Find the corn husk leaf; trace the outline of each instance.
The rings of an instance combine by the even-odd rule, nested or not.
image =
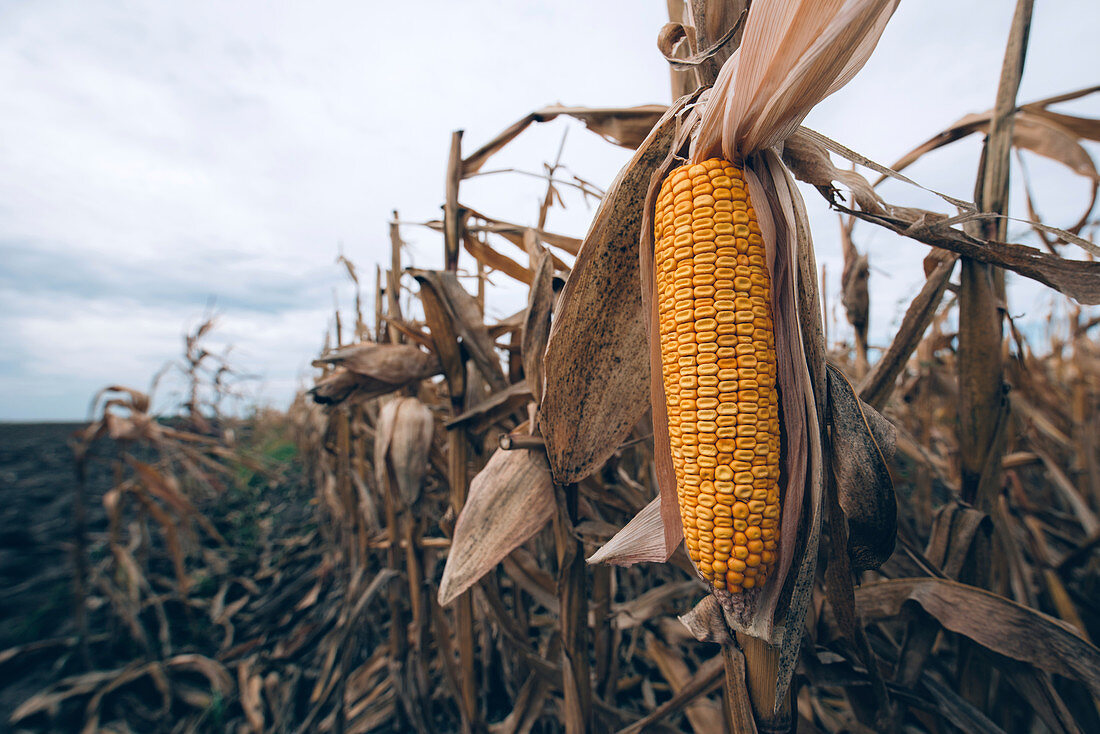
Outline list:
[[[876,568],[886,561],[893,552],[897,531],[897,505],[887,462],[896,442],[896,431],[878,412],[858,399],[852,386],[836,367],[828,364],[828,405],[827,422],[831,443],[831,467],[837,483],[838,499],[848,523],[848,553],[855,571]]]
[[[434,420],[430,409],[415,397],[402,397],[387,402],[380,411],[374,447],[375,451],[375,469],[379,486],[386,486],[386,472],[391,470],[396,481],[398,491],[406,506],[412,505],[419,497],[427,471],[434,426]]]
[[[665,562],[672,553],[666,546],[664,527],[661,514],[661,497],[657,497],[648,504],[617,533],[591,556],[587,560],[588,564],[603,563],[622,566],[629,566],[639,562]]]
[[[472,480],[468,497],[456,523],[451,547],[440,583],[438,596],[440,604],[447,605],[475,583],[516,548],[540,531],[553,516],[556,510],[554,489],[548,465],[541,452],[522,449],[510,451],[497,450],[482,470]]]
[[[557,304],[557,315],[551,327],[545,358],[546,389],[540,407],[540,426],[555,480],[563,484],[576,482],[590,474],[612,454],[645,411],[648,368],[639,289],[637,247],[643,204],[653,171],[666,156],[676,125],[676,115],[691,100],[683,98],[662,118],[606,193]]]
[[[536,403],[541,401],[544,390],[544,374],[543,359],[546,349],[551,323],[551,310],[554,298],[552,285],[553,269],[550,254],[540,248],[534,264],[535,273],[528,295],[528,306],[524,321],[521,344],[524,371],[527,383]]]
[[[773,146],[790,136],[815,104],[844,86],[866,63],[899,0],[758,0],[749,12],[740,49],[723,65],[701,123],[691,157],[696,162],[717,156],[736,161]]]
[[[677,618],[685,626],[694,638],[701,642],[709,642],[721,644],[729,644],[732,638],[728,627],[726,623],[722,607],[714,595],[707,595],[692,610]]]

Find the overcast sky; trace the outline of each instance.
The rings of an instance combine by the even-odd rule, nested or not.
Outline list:
[[[259,399],[283,406],[306,376],[331,321],[334,299],[347,310],[354,294],[335,260],[340,251],[356,262],[372,289],[374,263],[388,257],[387,223],[394,208],[408,222],[438,218],[451,129],[464,128],[467,153],[531,110],[550,104],[622,106],[669,101],[667,66],[656,50],[655,35],[667,18],[662,0],[556,0],[552,2],[165,2],[160,1],[0,2],[0,82],[5,102],[0,121],[0,420],[80,419],[96,389],[113,382],[144,388],[160,365],[180,354],[183,335],[214,301],[221,322],[211,344],[233,345],[232,364],[259,377],[249,390]],[[814,110],[807,124],[885,164],[963,115],[992,106],[1013,4],[1010,0],[903,1],[867,67],[850,85]],[[1100,2],[1037,2],[1021,102],[1100,82]],[[565,141],[563,161],[571,173],[605,187],[630,155],[573,123],[560,120],[533,128],[489,166],[539,171]],[[856,244],[871,252],[873,343],[887,342],[901,307],[919,286],[924,247],[860,226]],[[463,201],[502,219],[533,224],[543,187],[537,180],[502,173],[464,183]],[[1086,186],[1062,168],[1031,156],[1028,160],[1043,211],[1055,225],[1069,223],[1085,202]],[[975,140],[935,154],[911,168],[911,176],[930,186],[970,199],[979,143]],[[807,191],[819,261],[826,264],[833,297],[841,274],[836,221],[813,190]],[[567,193],[567,210],[552,212],[548,228],[581,237],[595,206]],[[411,226],[404,231],[412,264],[437,267],[442,247],[439,234]],[[1055,301],[1039,289],[1015,288],[1011,307],[1021,316],[1044,314]],[[891,182],[883,191],[893,201],[946,209],[943,203]],[[513,311],[516,290],[506,287],[489,298],[491,316]],[[1065,110],[1100,117],[1100,97],[1063,106]]]

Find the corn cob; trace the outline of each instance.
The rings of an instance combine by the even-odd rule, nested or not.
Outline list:
[[[762,236],[741,170],[727,161],[712,159],[675,169],[662,184],[655,209],[655,261],[661,353],[671,449],[687,549],[699,573],[716,588],[736,593],[762,585],[775,562],[780,512],[778,487],[780,438],[770,280]]]

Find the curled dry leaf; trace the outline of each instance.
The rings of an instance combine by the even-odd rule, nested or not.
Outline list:
[[[802,127],[785,148],[784,160],[798,179],[816,187],[837,210],[876,224],[908,238],[1014,272],[1050,287],[1084,304],[1100,304],[1100,262],[1070,260],[1023,245],[981,239],[954,228],[968,221],[999,216],[976,211],[974,204],[927,189],[964,212],[954,217],[921,209],[880,204],[864,195],[871,185],[856,172],[847,172],[842,176],[829,159],[828,151],[835,152],[851,161],[925,189],[902,175],[808,129]],[[1068,231],[1033,222],[1033,227],[1093,252],[1097,248],[1094,244]],[[835,198],[834,182],[842,183],[851,189],[859,209],[840,205]],[[788,154],[796,142],[800,144],[797,157]]]
[[[649,370],[641,308],[637,250],[643,205],[654,169],[665,159],[675,131],[677,114],[690,100],[681,99],[660,120],[605,195],[561,295],[549,337],[545,361],[546,386],[541,405],[539,422],[555,479],[563,484],[576,482],[590,474],[612,454],[645,411]]]
[[[309,392],[315,402],[322,404],[338,404],[352,398],[367,399],[395,391],[408,384],[433,376],[441,371],[439,359],[434,355],[408,344],[389,344],[364,343],[329,352],[314,362],[314,366],[334,365],[337,369],[317,383]]]
[[[627,148],[636,149],[645,141],[651,131],[667,110],[666,105],[652,104],[626,108],[592,108],[551,106],[539,110],[538,114],[547,117],[565,114],[579,120],[588,128],[610,142]]]
[[[353,374],[390,384],[399,385],[436,374],[439,370],[438,359],[414,346],[405,344],[386,344],[364,343],[335,350],[314,361],[313,366],[322,366],[326,364],[343,367]]]
[[[722,607],[714,596],[708,595],[701,600],[692,610],[678,618],[681,622],[698,641],[722,644],[728,644],[731,640],[731,635],[726,623]]]
[[[385,486],[387,468],[391,470],[396,480],[398,490],[405,504],[412,505],[419,498],[428,467],[434,427],[434,420],[430,409],[415,397],[403,397],[388,401],[380,411],[375,442],[375,467],[379,486]]]
[[[877,568],[893,553],[897,530],[897,506],[887,460],[896,443],[896,434],[892,425],[872,408],[858,399],[850,383],[836,367],[830,364],[828,368],[828,406],[827,422],[831,444],[831,467],[837,483],[839,504],[848,522],[848,551],[854,570]]]
[[[662,105],[644,105],[630,108],[596,108],[552,106],[530,113],[516,122],[462,161],[461,170],[465,178],[477,173],[488,159],[517,137],[532,123],[552,121],[560,115],[572,116],[609,141],[627,148],[637,148],[667,109]]]
[[[547,462],[541,452],[523,449],[510,451],[497,450],[471,483],[468,497],[455,525],[454,536],[439,588],[439,603],[445,605],[450,603],[514,550],[541,530],[554,514],[556,508],[553,483]]]
[[[890,580],[864,585],[855,591],[857,607],[865,622],[898,615],[906,602],[916,602],[947,629],[962,635],[999,654],[1031,664],[1043,670],[1078,680],[1089,688],[1093,696],[1100,696],[1100,650],[1081,637],[1078,631],[1066,623],[987,591],[945,579],[924,578]]]
[[[477,301],[461,286],[455,273],[446,271],[410,270],[421,286],[421,300],[424,305],[429,328],[441,357],[448,381],[452,383],[452,395],[463,395],[465,391],[463,351],[467,354],[490,385],[497,390],[506,388],[507,384],[494,350],[494,343],[487,330]]]
[[[705,109],[692,157],[696,162],[717,156],[733,162],[787,140],[815,104],[846,85],[865,64],[900,0],[866,0],[841,3],[808,3],[792,0],[756,3],[747,16],[741,48],[724,66],[715,84],[711,103]]]
[[[1089,200],[1077,222],[1065,228],[1076,235],[1087,223],[1100,187],[1100,175],[1089,152],[1080,142],[1084,139],[1096,140],[1100,135],[1100,120],[1055,113],[1046,108],[1054,102],[1086,95],[1098,90],[1094,87],[1049,100],[1043,100],[1020,106],[1012,116],[1012,146],[1018,149],[1027,150],[1062,164],[1078,175],[1091,182]],[[908,152],[892,166],[894,171],[900,171],[928,153],[977,132],[989,134],[993,110],[968,114],[945,130]],[[884,179],[884,175],[877,180],[875,186]]]

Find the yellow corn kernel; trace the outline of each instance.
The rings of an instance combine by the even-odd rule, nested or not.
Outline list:
[[[735,594],[761,585],[776,561],[779,509],[779,429],[775,346],[766,253],[741,169],[725,161],[715,159],[675,169],[664,181],[657,200],[654,222],[659,331],[671,450],[688,551],[700,574],[715,587]]]

